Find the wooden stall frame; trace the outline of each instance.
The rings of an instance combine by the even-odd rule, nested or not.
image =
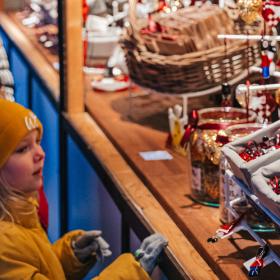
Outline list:
[[[60,86],[62,95],[60,99],[61,105],[61,112],[65,112],[63,117],[61,113],[61,159],[62,190],[61,194],[65,197],[67,190],[66,174],[67,152],[66,130],[71,133],[73,138],[78,142],[85,156],[96,170],[104,185],[117,203],[122,215],[122,225],[123,233],[128,239],[128,226],[127,221],[131,225],[138,237],[142,239],[150,233],[156,231],[162,232],[167,228],[174,228],[174,232],[165,233],[166,237],[171,240],[175,235],[177,241],[171,242],[170,247],[185,244],[184,249],[179,259],[174,255],[173,250],[166,250],[168,257],[164,259],[162,269],[172,280],[179,279],[218,279],[215,274],[169,217],[152,195],[125,162],[106,137],[88,114],[83,111],[84,105],[83,85],[82,56],[83,52],[82,43],[82,13],[81,9],[82,5],[81,1],[76,1],[75,4],[64,0],[59,2],[60,64],[64,66],[60,68]],[[118,159],[126,168],[119,174],[113,174],[110,167],[112,161],[112,155],[116,155]],[[141,199],[145,206],[138,206],[136,202],[139,197],[138,185],[141,185],[141,194],[145,193],[145,197]],[[122,246],[125,251],[129,250],[127,239],[122,238]],[[130,10],[135,10],[136,2],[130,0]],[[62,218],[67,219],[66,208],[66,204],[64,210],[62,207]],[[130,178],[132,182],[121,182],[125,178]],[[144,223],[146,230],[139,230]],[[65,223],[63,230],[68,229]],[[105,150],[113,150],[108,154]],[[136,12],[132,12],[131,14],[132,18]],[[173,248],[177,253],[179,248]],[[113,191],[115,187],[118,191]],[[155,211],[151,205],[155,207]],[[77,48],[74,47],[78,44]]]
[[[67,231],[67,203],[65,197],[67,197],[67,136],[70,135],[80,147],[84,155],[95,169],[120,210],[122,215],[123,223],[122,228],[128,233],[128,223],[140,239],[155,231],[162,232],[170,241],[162,260],[161,268],[171,280],[192,279],[205,279],[214,280],[219,279],[192,245],[143,183],[133,171],[93,120],[84,110],[84,89],[82,65],[81,15],[80,11],[81,1],[58,1],[59,7],[59,12],[60,50],[60,95],[56,86],[50,87],[51,80],[45,79],[47,74],[41,71],[42,65],[34,62],[34,58],[29,58],[28,50],[21,47],[20,41],[16,42],[17,46],[26,58],[29,64],[42,79],[44,83],[49,89],[53,89],[53,97],[48,96],[56,105],[60,118],[60,146],[61,150],[60,159],[61,164],[60,168],[62,180],[61,184],[60,199],[63,204],[61,210],[61,218],[65,220],[62,225],[61,232]],[[123,249],[128,250],[127,240],[123,239]],[[0,0],[0,5],[3,9],[3,1]],[[56,78],[54,80],[55,85],[57,84]],[[1,12],[1,17],[5,15]],[[73,27],[75,32],[71,31]]]
[[[66,113],[72,114],[84,112],[84,91],[83,68],[83,52],[82,29],[82,5],[81,1],[67,1],[63,0],[58,2],[59,14],[59,24],[60,52],[59,56],[60,68],[60,72],[61,92],[65,92],[65,95],[60,97],[64,104],[60,104]]]

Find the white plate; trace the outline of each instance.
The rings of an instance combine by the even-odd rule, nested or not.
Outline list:
[[[127,89],[129,85],[129,82],[125,81],[118,81],[113,78],[104,78],[100,81],[92,81],[91,84],[94,90],[95,89],[103,91],[107,91],[111,92],[123,90]]]

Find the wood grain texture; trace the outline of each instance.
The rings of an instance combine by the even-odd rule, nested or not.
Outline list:
[[[158,96],[141,96],[132,98],[126,93],[100,93],[89,91],[86,97],[86,107],[95,120],[143,182],[155,196],[195,248],[217,275],[219,279],[248,279],[247,273],[243,267],[243,262],[254,256],[259,245],[245,234],[235,234],[232,239],[219,241],[216,245],[207,243],[207,239],[214,234],[220,224],[218,209],[203,206],[194,202],[190,197],[190,164],[188,159],[175,154],[169,150],[175,158],[170,161],[161,161],[149,162],[142,160],[138,153],[141,151],[166,150],[165,144],[167,137],[167,132],[159,128],[165,127],[159,122],[167,122],[167,108],[165,99],[170,97]],[[277,279],[280,269],[273,264],[265,268],[260,279]],[[273,244],[278,252],[280,247],[279,235],[273,234],[262,236]],[[164,117],[161,121],[158,116]],[[157,122],[151,120],[155,118]]]
[[[66,88],[67,94],[65,99],[66,103],[65,106],[67,112],[72,113],[79,113],[84,111],[84,107],[83,66],[83,53],[82,30],[82,0],[76,1],[65,1],[65,15],[64,19],[65,33],[65,52],[66,50],[65,59],[65,74]]]
[[[87,113],[81,114],[67,115],[67,119],[75,129],[86,142],[89,149],[97,156],[111,178],[113,178],[115,185],[126,199],[133,209],[138,212],[144,223],[148,224],[155,232],[160,232],[166,236],[169,241],[168,252],[183,270],[186,274],[187,279],[218,279],[213,272],[172,220],[167,214],[159,203],[145,186],[136,174],[132,171],[130,167],[100,129],[97,125]]]
[[[42,50],[39,46],[35,44],[34,33],[33,36],[33,42],[28,35],[33,35],[25,28],[21,27],[14,13],[7,14],[2,12],[0,14],[0,25],[19,49],[35,71],[37,72],[39,77],[41,77],[42,81],[52,94],[57,103],[59,99],[59,77],[58,73],[51,64],[50,60],[47,59]],[[51,60],[54,60],[54,57],[51,57]]]

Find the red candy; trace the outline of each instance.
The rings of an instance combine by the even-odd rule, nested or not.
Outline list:
[[[257,158],[272,151],[280,148],[280,135],[277,133],[275,136],[270,138],[266,136],[263,137],[263,141],[260,143],[256,143],[256,142],[252,140],[248,142],[243,151],[239,153],[240,157],[247,162],[248,162]]]
[[[273,191],[278,195],[280,194],[280,191],[279,178],[276,176],[275,175],[273,179],[270,179],[269,183],[271,186]]]

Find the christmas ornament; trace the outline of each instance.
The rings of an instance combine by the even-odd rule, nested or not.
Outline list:
[[[186,155],[187,153],[187,146],[183,147],[180,144],[181,141],[183,136],[184,136],[185,130],[184,128],[187,123],[188,117],[183,115],[183,107],[178,104],[173,107],[175,108],[169,108],[168,111],[169,127],[170,131],[169,136],[167,140],[167,145],[172,147],[175,151],[182,155]]]
[[[276,2],[268,1],[263,3],[262,17],[267,23],[269,27],[276,27],[278,23],[280,20],[280,2]]]
[[[245,21],[247,24],[251,24],[258,19],[262,10],[262,0],[239,0],[237,4],[240,11],[240,15],[241,19]]]
[[[254,277],[259,276],[260,272],[264,265],[264,259],[267,255],[269,250],[269,248],[267,244],[266,244],[258,249],[255,261],[250,265],[250,270],[248,274],[250,277]]]
[[[271,93],[272,92],[266,91],[250,91],[250,95],[249,102],[248,106],[250,110],[252,110],[257,114],[257,118],[259,123],[264,123],[269,122],[271,118],[271,114],[276,108],[277,103],[276,102]],[[236,99],[240,105],[244,108],[246,108],[246,92],[245,92],[239,89],[245,86],[243,85],[238,85],[236,89],[235,95]],[[255,85],[257,84],[253,84],[253,86]]]
[[[241,216],[230,223],[221,225],[216,232],[215,235],[207,239],[207,242],[210,243],[215,243],[219,241],[221,239],[225,238],[229,236],[233,233],[235,228],[240,224],[245,215],[245,213],[241,215],[239,215]]]
[[[270,77],[269,68],[269,61],[267,53],[268,48],[269,44],[267,40],[263,40],[262,38],[261,43],[261,61],[262,75],[264,79],[268,79]]]

